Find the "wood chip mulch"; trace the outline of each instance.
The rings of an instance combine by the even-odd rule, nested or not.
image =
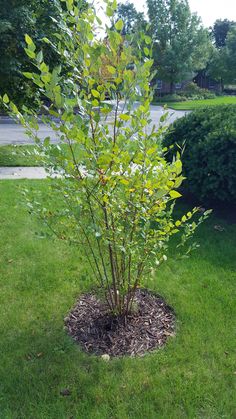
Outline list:
[[[173,311],[165,302],[161,297],[145,289],[140,289],[136,291],[135,300],[136,309],[135,313],[129,315],[125,324],[122,318],[111,316],[108,312],[107,306],[93,294],[85,294],[80,297],[75,306],[65,319],[65,325],[69,335],[88,353],[93,353],[97,355],[107,355],[112,357],[128,355],[131,356],[143,355],[147,352],[163,346],[166,342],[168,337],[175,335],[175,316]]]

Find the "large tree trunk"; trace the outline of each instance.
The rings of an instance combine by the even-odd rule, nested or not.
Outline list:
[[[171,81],[170,86],[170,93],[173,94],[175,93],[175,87],[174,89],[175,85],[173,81]]]

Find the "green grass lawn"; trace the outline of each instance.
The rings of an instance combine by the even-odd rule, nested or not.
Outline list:
[[[100,358],[86,354],[68,337],[63,329],[63,319],[74,303],[78,295],[89,288],[94,280],[85,260],[81,259],[80,252],[64,243],[48,239],[39,239],[35,233],[43,231],[41,224],[28,214],[21,202],[20,187],[31,184],[37,188],[47,188],[47,181],[0,181],[1,204],[0,208],[1,224],[0,247],[0,351],[1,355],[0,370],[0,419],[67,419],[71,418],[78,419],[142,419],[173,419],[184,418],[229,419],[235,417],[236,404],[234,383],[236,378],[235,349],[235,335],[236,225],[230,225],[212,216],[198,232],[198,237],[201,247],[190,259],[167,263],[153,281],[148,281],[146,285],[162,294],[175,310],[177,317],[177,337],[170,339],[166,347],[142,358],[114,359],[107,363]],[[71,396],[60,396],[60,390],[70,389]],[[226,230],[220,232],[213,227],[219,224]]]
[[[229,104],[236,105],[236,96],[221,96],[214,99],[196,100],[191,100],[183,102],[171,102],[167,103],[167,105],[170,109],[179,110],[193,110],[208,106],[227,105]],[[159,104],[163,105],[166,103],[162,102]]]
[[[0,146],[0,166],[4,167],[7,166],[13,167],[16,166],[23,166],[21,167],[30,166],[39,166],[41,165],[40,158],[33,154],[33,151],[35,147],[34,145],[20,146],[22,145],[18,146],[11,145],[9,146]]]
[[[0,146],[0,167],[17,167],[21,166],[24,167],[28,167],[43,166],[43,160],[40,149],[33,145],[10,145],[6,146]],[[60,144],[60,147],[63,153],[68,154],[71,158],[71,153],[70,153],[68,145],[64,144]],[[75,156],[78,156],[78,151],[77,153],[76,145],[74,145],[74,150]],[[52,148],[58,147],[56,145],[52,145]]]

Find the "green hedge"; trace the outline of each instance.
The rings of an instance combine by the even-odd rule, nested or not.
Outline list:
[[[176,121],[170,127],[164,139],[164,145],[169,148],[168,157],[171,160],[178,150],[182,152],[183,172],[187,179],[185,183],[186,188],[199,199],[206,202],[217,201],[221,201],[229,203],[236,203],[236,106],[230,105],[221,105],[223,106],[213,107],[197,110]]]

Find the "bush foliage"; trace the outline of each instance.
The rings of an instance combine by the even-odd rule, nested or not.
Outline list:
[[[218,107],[201,109],[193,112],[175,122],[169,129],[165,137],[164,144],[169,147],[173,145],[167,154],[171,160],[178,150],[182,149],[182,155],[183,171],[187,179],[184,186],[200,200],[211,201],[236,202],[236,173],[235,169],[236,159],[236,106],[231,106],[223,105]]]
[[[192,82],[187,84],[184,90],[180,95],[183,95],[188,98],[186,99],[199,100],[208,99],[212,99],[216,97],[215,93],[210,91],[207,89],[200,88],[196,83]]]
[[[164,128],[148,130],[148,126],[151,122],[150,113],[151,92],[150,87],[152,61],[151,56],[151,39],[144,33],[140,34],[140,47],[147,57],[143,59],[142,51],[138,57],[133,54],[132,43],[127,43],[122,36],[123,23],[121,19],[106,29],[105,41],[100,41],[94,34],[100,21],[91,7],[81,14],[74,1],[70,0],[67,4],[67,11],[61,10],[61,32],[58,43],[52,44],[60,57],[67,59],[68,68],[73,68],[62,78],[60,66],[51,70],[44,60],[44,53],[38,50],[30,36],[26,35],[26,52],[38,71],[24,73],[38,88],[42,96],[46,97],[50,104],[47,109],[48,114],[57,118],[57,123],[45,115],[44,120],[58,135],[61,143],[56,148],[50,146],[50,138],[46,138],[43,145],[46,166],[50,174],[59,175],[57,179],[51,179],[50,203],[45,206],[45,197],[41,196],[29,201],[30,211],[36,213],[58,237],[79,247],[79,253],[84,252],[110,309],[117,314],[128,314],[132,307],[135,291],[143,282],[144,278],[167,259],[168,243],[172,236],[180,232],[180,246],[184,246],[198,225],[208,214],[203,215],[196,224],[194,218],[197,208],[178,219],[173,216],[174,202],[181,195],[176,190],[182,183],[182,166],[179,156],[170,164],[164,158],[161,143]],[[2,99],[4,103],[26,128],[29,135],[39,142],[37,135],[37,115],[26,107],[24,116],[5,94]],[[115,15],[116,3],[106,0],[107,21]],[[114,108],[105,101],[107,94],[114,99]],[[138,94],[140,101],[138,107],[134,106]],[[188,254],[191,248],[188,244],[186,250]],[[51,40],[45,39],[46,44],[50,44]]]
[[[203,89],[197,86],[197,84],[193,82],[187,84],[183,91],[178,91],[178,93],[168,94],[165,95],[161,98],[162,102],[167,102],[165,103],[174,102],[182,102],[190,100],[197,100],[212,99],[216,98],[216,94],[206,89]],[[160,101],[160,96],[155,95],[155,100]]]

